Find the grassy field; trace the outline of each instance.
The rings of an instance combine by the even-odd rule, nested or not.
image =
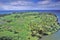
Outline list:
[[[13,13],[9,15],[1,16],[0,19],[0,40],[38,40],[42,38],[42,36],[50,35],[51,34],[57,32],[60,28],[60,24],[59,26],[58,20],[56,15],[51,13],[46,13],[32,12],[24,12],[26,13],[23,12],[21,13]]]

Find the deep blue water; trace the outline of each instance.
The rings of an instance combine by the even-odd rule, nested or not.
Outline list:
[[[7,10],[8,11],[4,10],[2,11],[0,11],[0,14],[5,14],[6,13],[7,14],[13,12],[51,12],[56,13],[60,13],[60,10],[9,10],[11,11]]]
[[[15,11],[0,11],[0,15],[3,14],[9,14],[13,12],[46,12],[56,14],[57,18],[58,16],[58,21],[60,24],[60,10],[17,10]],[[46,37],[45,37],[42,39],[40,40],[60,40],[60,31],[59,31],[55,33]]]

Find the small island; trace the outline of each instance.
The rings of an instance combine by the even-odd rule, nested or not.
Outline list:
[[[44,37],[42,36],[47,36],[52,34],[56,32],[60,29],[60,22],[59,24],[58,19],[56,15],[52,13],[47,13],[33,12],[24,12],[18,13],[20,12],[15,13],[15,12],[11,14],[7,14],[3,15],[5,14],[1,15],[0,16],[0,40],[40,40],[40,39]]]

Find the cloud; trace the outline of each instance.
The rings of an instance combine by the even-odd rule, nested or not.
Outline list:
[[[16,1],[16,0],[11,2],[7,3],[9,2],[5,3],[0,3],[0,11],[1,9],[4,10],[60,10],[60,2],[52,2],[51,0],[47,0],[39,1],[37,3],[27,0],[29,1],[25,0],[18,0]]]
[[[4,6],[2,6],[4,10],[27,10],[31,8],[27,6],[15,6],[7,5],[9,6],[6,5]]]
[[[43,5],[51,3],[50,2],[50,0],[46,0],[42,1],[39,1],[38,4],[42,4]]]
[[[30,1],[15,1],[17,2],[12,2],[8,4],[10,5],[14,5],[25,6],[23,5],[28,6],[34,5],[34,3]]]

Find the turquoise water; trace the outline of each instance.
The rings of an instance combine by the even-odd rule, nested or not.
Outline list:
[[[51,35],[43,37],[41,40],[60,40],[60,29],[59,31]]]

